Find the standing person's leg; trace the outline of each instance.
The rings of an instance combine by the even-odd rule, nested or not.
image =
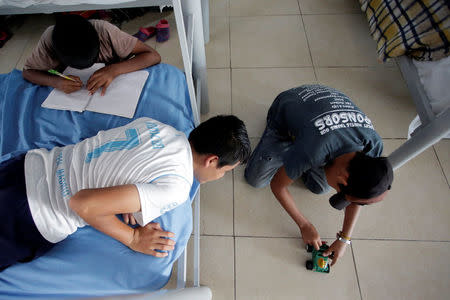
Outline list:
[[[17,262],[29,261],[36,257],[42,255],[54,245],[43,238],[34,224],[28,204],[26,193],[24,170],[24,155],[0,164],[0,262],[0,271]]]
[[[292,145],[292,141],[288,138],[280,135],[276,130],[267,126],[257,146],[251,155],[245,170],[245,177],[248,183],[254,187],[260,188],[268,185],[279,168],[283,166],[283,156],[285,152],[289,150],[290,146]]]

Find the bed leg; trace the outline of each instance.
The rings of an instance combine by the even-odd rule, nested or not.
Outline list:
[[[441,139],[450,133],[450,108],[447,108],[445,111],[436,116],[436,118],[415,132],[413,136],[392,153],[390,154],[388,158],[394,170],[400,167],[408,161],[439,141]]]
[[[194,280],[193,284],[195,288],[200,286],[200,190],[199,188],[195,197],[194,202],[194,257],[193,261],[194,265]]]

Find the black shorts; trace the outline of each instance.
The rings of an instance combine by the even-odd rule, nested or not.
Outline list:
[[[54,244],[48,241],[41,235],[36,227],[31,214],[27,199],[24,170],[24,166],[25,154],[10,160],[0,163],[0,271],[17,262],[27,262],[43,254],[51,248]]]

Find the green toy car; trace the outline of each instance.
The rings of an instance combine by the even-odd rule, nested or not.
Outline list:
[[[311,245],[307,245],[306,248],[307,252],[312,252],[312,260],[308,260],[306,263],[306,267],[308,270],[312,270],[316,272],[330,273],[330,268],[331,258],[323,256],[323,252],[327,250],[329,246],[325,244],[322,244],[319,250],[315,250],[313,246]]]

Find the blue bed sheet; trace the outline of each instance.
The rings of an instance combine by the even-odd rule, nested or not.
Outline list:
[[[113,239],[88,226],[80,229],[58,244],[42,257],[28,263],[18,263],[0,273],[0,299],[42,299],[99,296],[152,291],[162,288],[170,277],[173,264],[182,253],[187,243],[192,230],[192,217],[191,202],[199,186],[195,181],[190,194],[191,200],[156,219],[164,229],[175,233],[176,248],[165,258],[157,258],[135,252]],[[129,123],[132,119],[86,111],[82,113],[47,109],[40,107],[52,88],[34,85],[24,80],[20,71],[15,70],[10,73],[0,75],[0,162],[35,148],[48,148],[75,143],[83,139],[94,135],[100,130],[105,130]],[[171,125],[188,135],[194,126],[188,91],[184,74],[175,67],[163,63],[147,69],[149,76],[142,92],[134,119],[145,116],[150,117]]]

